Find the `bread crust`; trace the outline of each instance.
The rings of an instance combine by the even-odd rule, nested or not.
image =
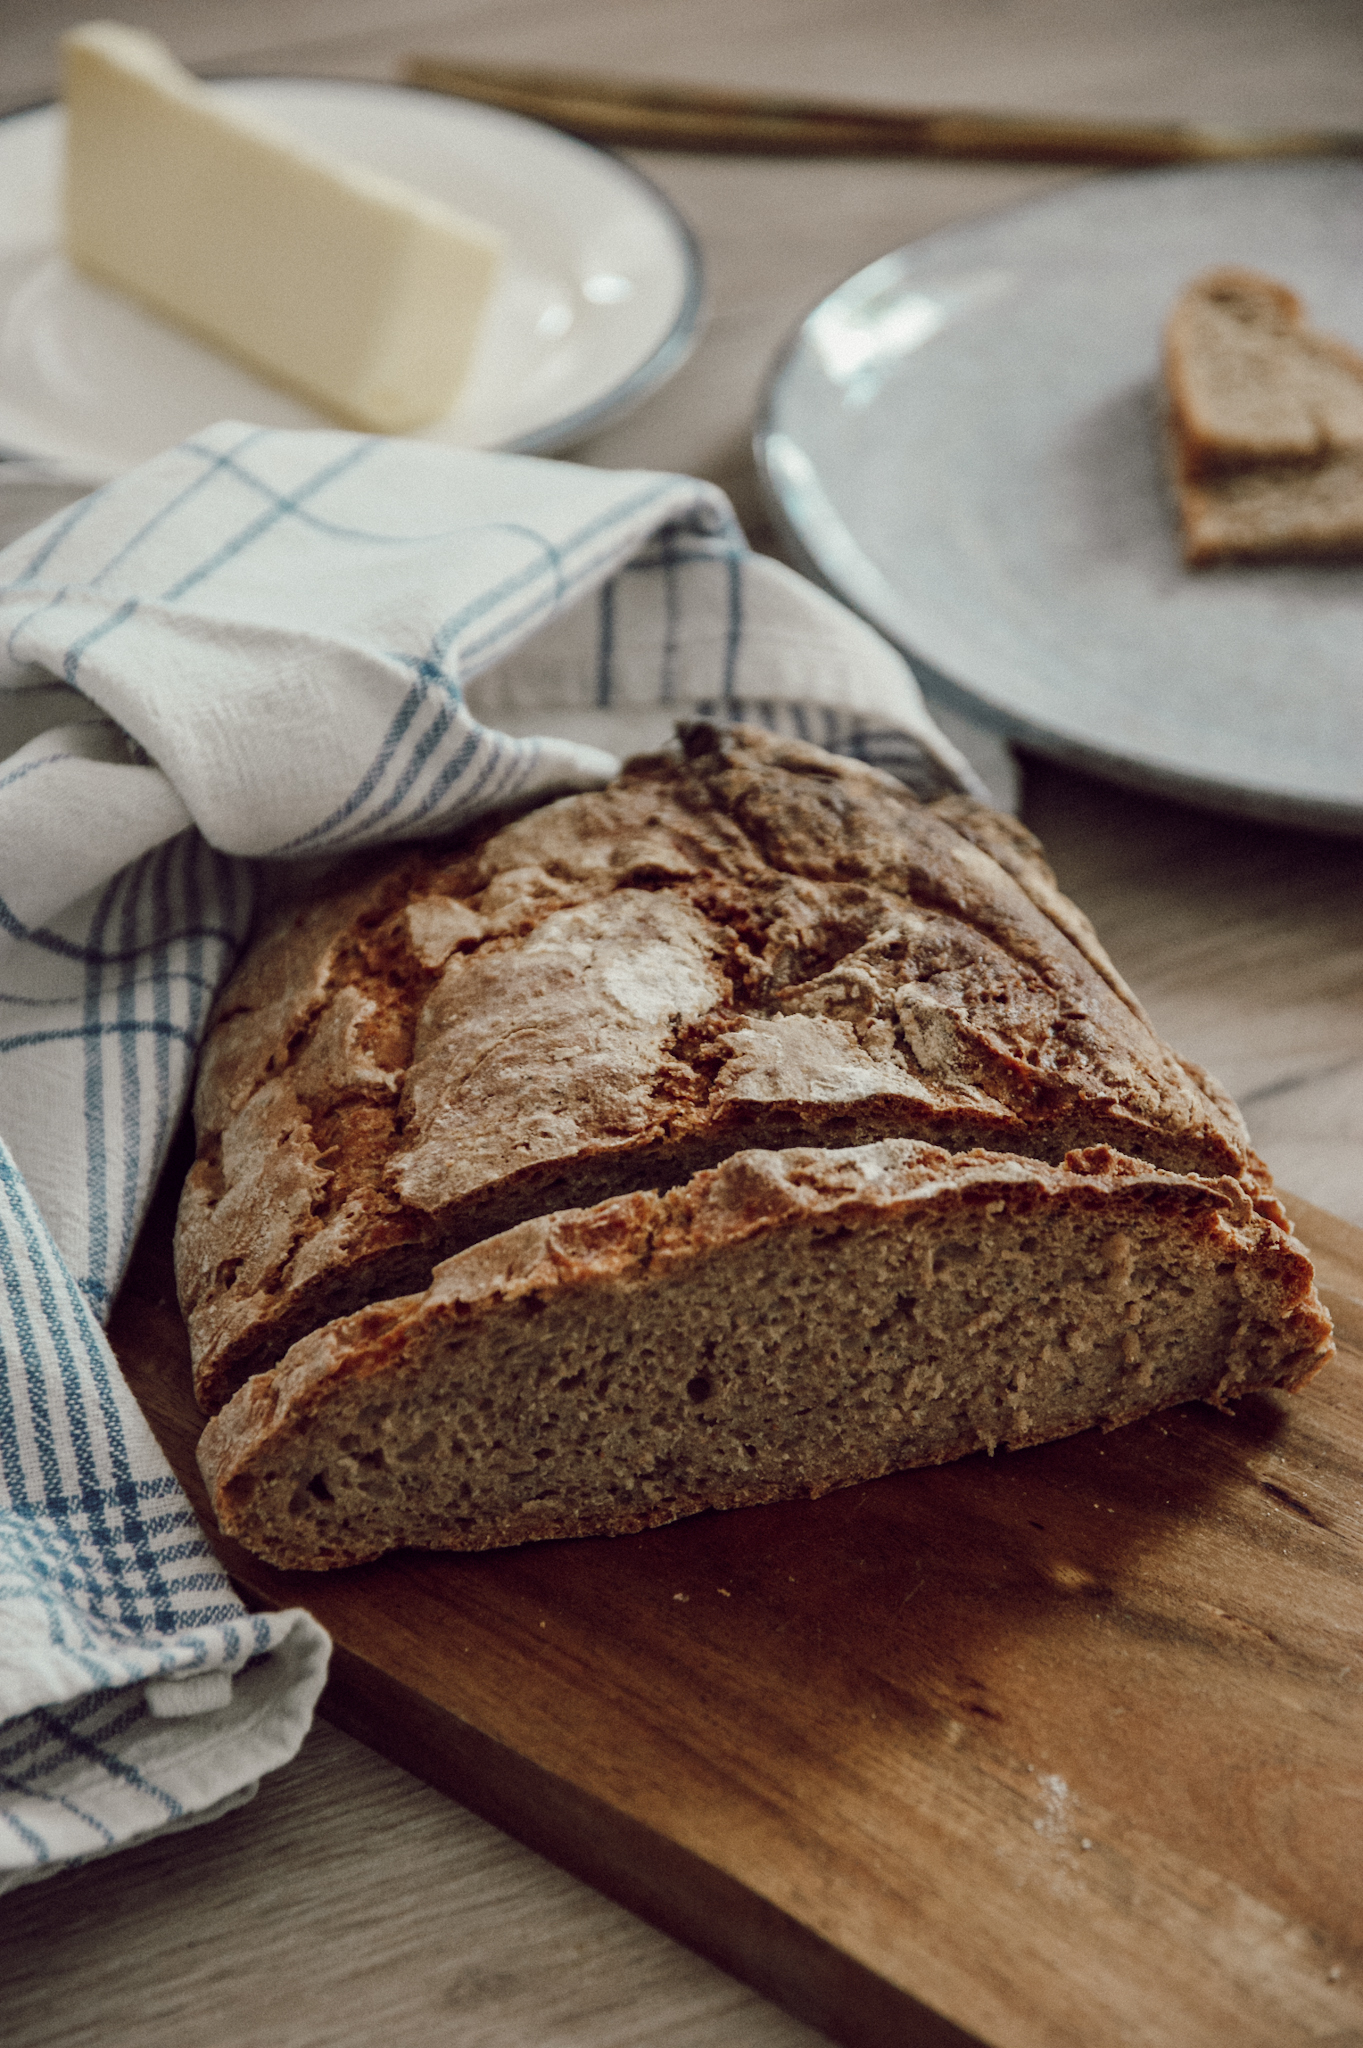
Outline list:
[[[924,806],[879,770],[749,730],[688,727],[680,753],[634,762],[609,790],[569,798],[448,848],[389,852],[338,878],[323,898],[267,931],[223,996],[202,1059],[195,1106],[199,1150],[181,1204],[175,1256],[201,1403],[212,1410],[306,1334],[365,1303],[423,1287],[438,1260],[527,1217],[680,1181],[745,1147],[845,1146],[896,1137],[1058,1160],[1075,1147],[1103,1143],[1167,1169],[1239,1176],[1260,1192],[1269,1186],[1235,1110],[1161,1044],[1082,915],[1061,896],[1031,835],[966,799]]]
[[[326,1569],[367,1560],[398,1544],[475,1550],[534,1540],[638,1531],[699,1511],[815,1494],[897,1470],[1121,1423],[1192,1397],[1225,1405],[1254,1387],[1298,1388],[1331,1356],[1330,1323],[1315,1294],[1309,1259],[1282,1228],[1256,1211],[1241,1182],[1171,1175],[1097,1147],[1058,1165],[890,1141],[844,1151],[744,1152],[665,1195],[640,1193],[526,1222],[443,1263],[425,1292],[365,1310],[301,1341],[276,1368],[252,1380],[205,1429],[198,1456],[222,1529],[283,1568]]]

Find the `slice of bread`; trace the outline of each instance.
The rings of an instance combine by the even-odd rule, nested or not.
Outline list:
[[[1363,556],[1363,358],[1343,342],[1307,328],[1301,303],[1287,287],[1249,270],[1223,267],[1196,280],[1181,295],[1166,326],[1164,360],[1172,461],[1183,526],[1185,559],[1194,567],[1227,560],[1281,560]]]
[[[363,1562],[401,1545],[466,1550],[649,1528],[699,1511],[813,1495],[890,1472],[1119,1424],[1191,1398],[1227,1403],[1252,1388],[1301,1386],[1331,1354],[1330,1324],[1315,1295],[1309,1259],[1229,1175],[1217,1181],[1163,1172],[1102,1147],[1074,1154],[1062,1166],[894,1139],[857,1148],[743,1152],[666,1194],[636,1193],[530,1220],[445,1262],[423,1293],[369,1307],[300,1341],[277,1367],[252,1379],[205,1430],[198,1455],[222,1529],[280,1568],[325,1569]]]

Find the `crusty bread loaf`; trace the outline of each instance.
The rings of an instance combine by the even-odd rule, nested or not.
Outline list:
[[[1165,369],[1173,465],[1183,524],[1185,557],[1192,566],[1232,559],[1279,560],[1363,555],[1363,358],[1343,342],[1308,329],[1300,302],[1285,286],[1251,271],[1225,267],[1199,278],[1181,294],[1165,330]]]
[[[1227,1403],[1251,1388],[1300,1386],[1330,1354],[1330,1325],[1315,1296],[1309,1261],[1278,1225],[1257,1212],[1241,1182],[1169,1174],[1098,1148],[1055,1167],[976,1151],[960,1155],[902,1139],[845,1150],[745,1151],[664,1195],[639,1193],[528,1221],[443,1263],[425,1292],[363,1310],[299,1342],[279,1365],[245,1385],[204,1432],[199,1457],[222,1528],[279,1567],[317,1570],[368,1560],[398,1545],[474,1550],[537,1539],[641,1530],[698,1511],[810,1495],[900,1469],[1116,1424],[1191,1398]]]
[[[608,790],[566,798],[456,847],[383,853],[265,935],[224,994],[202,1061],[196,1100],[198,1155],[181,1204],[176,1263],[202,1404],[213,1409],[310,1331],[376,1300],[425,1287],[438,1260],[527,1218],[678,1182],[742,1149],[914,1138],[960,1152],[978,1146],[1057,1163],[1072,1149],[1101,1143],[1165,1169],[1266,1183],[1233,1104],[1159,1042],[1082,915],[1060,895],[1030,834],[963,797],[925,807],[878,770],[753,732],[696,726],[676,754],[635,763]]]

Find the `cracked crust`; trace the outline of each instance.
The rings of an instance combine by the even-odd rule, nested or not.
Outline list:
[[[1332,1351],[1306,1254],[1254,1207],[1241,1183],[1166,1174],[1098,1147],[1059,1166],[893,1141],[844,1151],[744,1152],[665,1195],[634,1193],[592,1208],[534,1218],[441,1264],[425,1292],[364,1310],[299,1342],[280,1365],[244,1386],[202,1435],[199,1458],[221,1527],[280,1567],[319,1570],[361,1562],[400,1544],[463,1550],[649,1528],[701,1510],[811,1495],[900,1469],[1123,1423],[1195,1397],[1224,1405],[1252,1388],[1301,1386]]]
[[[745,1147],[845,1146],[898,1137],[1058,1161],[1072,1148],[1103,1143],[1162,1168],[1267,1183],[1232,1104],[1159,1042],[1082,915],[1060,895],[1031,835],[964,799],[924,806],[879,770],[750,731],[687,728],[680,753],[633,762],[609,789],[568,798],[451,848],[390,853],[336,881],[326,899],[283,919],[259,943],[225,993],[202,1062],[195,1106],[199,1153],[185,1188],[177,1237],[177,1273],[201,1403],[211,1410],[308,1332],[371,1301],[425,1286],[437,1260],[534,1215],[679,1182]]]

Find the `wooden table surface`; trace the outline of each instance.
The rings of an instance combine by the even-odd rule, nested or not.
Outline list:
[[[460,2048],[784,2048],[820,2038],[721,1973],[322,1722],[294,1765],[265,1782],[255,1802],[210,1828],[162,1840],[11,1895],[0,1909],[0,2002],[6,2048],[336,2048],[460,2043]],[[870,98],[1213,121],[1363,126],[1363,23],[1354,0],[687,0],[128,0],[116,12],[163,33],[187,60],[206,69],[276,70],[383,78],[412,50]],[[1168,1038],[1231,1086],[1278,1178],[1309,1200],[1363,1223],[1363,845],[1212,817],[1028,760],[1020,808]],[[707,262],[709,320],[697,352],[672,384],[578,452],[592,462],[688,469],[724,485],[758,545],[771,546],[747,447],[755,403],[772,354],[799,315],[851,270],[914,235],[1045,190],[1075,174],[980,166],[788,162],[653,155],[638,159],[692,222]],[[2,0],[0,107],[25,105],[52,92],[54,35],[90,10],[64,0]]]

